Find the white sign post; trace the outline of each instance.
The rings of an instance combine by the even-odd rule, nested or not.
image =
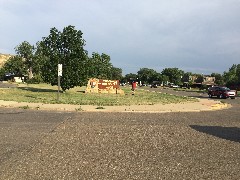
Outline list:
[[[59,99],[60,85],[60,76],[62,76],[62,64],[58,64],[58,87],[57,100],[59,103]]]
[[[58,64],[58,76],[62,76],[62,64]]]

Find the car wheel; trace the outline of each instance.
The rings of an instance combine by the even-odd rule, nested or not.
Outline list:
[[[212,98],[212,96],[213,95],[209,94],[209,98]]]
[[[222,93],[220,96],[221,100],[222,98],[225,99],[228,97],[226,95],[225,97]]]
[[[223,97],[223,95],[221,94],[218,96],[221,100]]]

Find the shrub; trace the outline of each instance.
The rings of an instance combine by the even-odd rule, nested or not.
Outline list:
[[[29,84],[38,84],[43,83],[43,80],[41,76],[40,75],[36,75],[32,78],[27,80],[26,82]]]
[[[200,88],[200,90],[207,90],[208,88],[208,86],[206,85],[202,85]]]

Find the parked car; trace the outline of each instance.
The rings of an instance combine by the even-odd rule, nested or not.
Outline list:
[[[234,90],[230,90],[229,88],[225,87],[213,86],[215,87],[210,87],[208,90],[208,94],[211,99],[213,96],[217,96],[219,98],[228,98],[235,99],[236,95],[236,91]]]
[[[158,87],[157,84],[153,84],[152,83],[151,88],[157,88]]]
[[[169,87],[172,88],[179,88],[179,86],[175,84],[171,83],[170,83]]]

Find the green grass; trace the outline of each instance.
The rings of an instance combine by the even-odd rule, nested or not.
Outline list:
[[[57,103],[68,104],[89,105],[106,106],[129,105],[147,105],[160,104],[179,103],[183,103],[189,101],[198,101],[195,99],[184,97],[176,96],[172,95],[159,93],[142,90],[136,90],[133,96],[130,86],[123,88],[125,95],[115,94],[96,94],[84,93],[86,87],[77,87],[69,90],[63,93],[60,93],[60,100],[61,101],[57,102],[57,87],[45,84],[31,84],[29,85],[25,84],[21,84],[16,88],[0,89],[0,100],[23,102],[46,103],[51,103],[53,104]]]

